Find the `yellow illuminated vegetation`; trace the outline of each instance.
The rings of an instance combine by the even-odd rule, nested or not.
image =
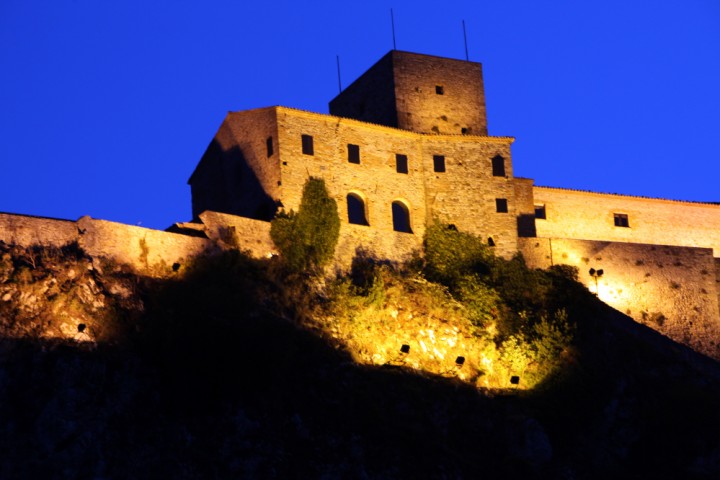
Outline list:
[[[554,280],[571,281],[572,271],[541,272],[528,269],[520,257],[509,260],[494,257],[480,239],[437,223],[427,230],[424,258],[403,266],[381,264],[370,258],[357,257],[350,275],[341,277],[327,286],[329,301],[321,304],[314,317],[320,328],[345,347],[358,363],[404,367],[431,374],[456,378],[480,387],[502,389],[528,389],[553,376],[564,361],[572,357],[573,327],[565,311],[557,302]]]

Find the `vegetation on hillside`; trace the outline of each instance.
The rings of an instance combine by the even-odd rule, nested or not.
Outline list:
[[[628,334],[633,322],[620,319],[573,279],[575,271],[564,266],[545,271],[528,270],[521,258],[500,259],[476,237],[436,224],[428,229],[424,257],[402,266],[359,255],[347,276],[322,280],[316,275],[299,275],[289,256],[259,260],[234,250],[198,259],[169,279],[138,278],[120,266],[91,259],[75,246],[57,249],[0,246],[0,473],[0,478],[655,478],[716,478],[720,471],[718,370],[699,370],[670,349],[661,351],[642,337]],[[296,255],[317,255],[310,247]]]

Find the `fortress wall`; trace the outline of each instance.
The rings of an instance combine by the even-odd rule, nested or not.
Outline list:
[[[193,215],[196,220],[205,209],[256,218],[270,219],[275,210],[275,202],[279,197],[279,185],[280,179],[276,116],[274,107],[248,111],[229,113],[223,122],[189,181],[192,187]],[[272,145],[272,154],[268,156],[267,141],[270,137]]]
[[[335,255],[336,266],[342,269],[347,269],[351,266],[353,258],[359,254],[382,260],[389,259],[394,262],[403,262],[411,259],[414,253],[422,248],[422,237],[406,233],[396,232],[382,233],[365,226],[350,224],[342,224],[338,244]]]
[[[200,214],[200,219],[207,229],[207,234],[211,240],[230,247],[235,246],[247,251],[253,256],[259,258],[264,258],[277,252],[270,236],[270,222],[257,220],[209,211]]]
[[[542,237],[552,237],[607,240],[613,241],[713,248],[715,257],[720,257],[720,205],[706,204],[605,194],[541,187],[534,187],[535,204],[545,204],[547,220],[536,220],[537,236]],[[627,214],[630,228],[614,226],[614,213]]]
[[[519,178],[515,177],[513,180],[517,219],[517,232],[519,237],[536,237],[534,202],[533,189],[533,179]]]
[[[76,241],[78,234],[77,226],[74,221],[24,215],[0,213],[0,240],[6,243],[26,246],[38,244],[58,247]]]
[[[437,136],[425,136],[423,140],[423,158],[426,181],[425,185],[429,210],[433,216],[446,223],[454,224],[460,229],[480,236],[485,239],[492,238],[498,254],[505,256],[511,256],[517,249],[517,218],[519,205],[516,201],[510,156],[510,140],[493,138],[471,141],[456,136],[453,142]],[[492,158],[501,155],[505,160],[505,177],[492,177]],[[433,155],[445,155],[445,172],[434,172]],[[508,213],[497,213],[496,202],[498,198],[507,200]]]
[[[379,233],[394,234],[391,205],[394,200],[402,200],[409,209],[413,234],[422,239],[427,218],[421,157],[421,149],[415,134],[376,126],[356,121],[286,109],[282,109],[279,118],[280,151],[282,174],[282,198],[286,209],[298,209],[306,179],[311,176],[323,178],[331,195],[337,202],[341,222],[347,225],[347,195],[352,192],[364,199],[368,221],[371,227]],[[302,155],[300,138],[302,134],[312,135],[314,140],[314,155]],[[396,152],[408,156],[408,175],[396,172]],[[348,144],[360,145],[360,164],[348,163]]]
[[[399,128],[426,133],[461,134],[463,128],[468,129],[466,133],[476,135],[487,135],[487,125],[482,70],[481,63],[392,51],[398,121]],[[442,87],[442,94],[437,94],[436,87]]]
[[[371,227],[381,233],[394,234],[391,207],[392,201],[399,200],[409,207],[413,232],[420,240],[410,241],[411,246],[421,241],[427,223],[434,217],[480,235],[493,238],[501,255],[511,255],[516,249],[517,215],[510,154],[510,138],[424,135],[381,127],[350,120],[282,108],[278,108],[281,167],[282,171],[282,198],[286,209],[297,209],[302,195],[302,187],[309,175],[324,178],[332,196],[337,200],[341,221],[347,222],[347,194],[353,191],[365,199],[368,220]],[[507,177],[492,177],[492,158],[498,154],[504,157]],[[300,138],[302,134],[312,135],[314,140],[314,155],[302,155]],[[348,163],[348,144],[360,145],[360,164]],[[396,172],[396,153],[408,156],[408,174]],[[445,155],[445,172],[434,172],[433,155]],[[508,199],[509,213],[496,213],[496,198]],[[393,258],[393,251],[387,251],[388,258]]]
[[[174,262],[184,266],[194,257],[212,249],[214,244],[206,239],[101,220],[93,219],[89,217],[83,217],[76,223],[80,231],[79,244],[92,257],[104,257],[119,263],[130,265],[140,274],[160,277],[172,275]]]
[[[716,260],[711,249],[552,238],[519,238],[519,246],[529,266],[540,268],[563,264],[575,266],[579,268],[579,280],[607,304],[667,336],[713,358],[720,359],[720,348],[717,341],[720,336],[720,311],[718,300]],[[595,279],[589,275],[589,268],[601,269],[605,272],[598,280],[596,291]]]

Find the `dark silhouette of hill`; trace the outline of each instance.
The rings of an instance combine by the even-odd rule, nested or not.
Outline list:
[[[720,391],[717,365],[605,307],[578,287],[567,284],[568,308],[587,312],[578,323],[577,347],[561,373],[533,391],[483,391],[455,380],[395,367],[371,367],[355,364],[346,352],[300,321],[315,293],[297,278],[284,278],[273,266],[232,253],[197,264],[185,277],[173,280],[135,279],[143,307],[117,303],[105,339],[86,343],[7,334],[0,341],[0,478],[632,478],[716,478],[720,470]],[[96,276],[107,297],[114,277],[128,274],[107,267]],[[10,311],[2,310],[5,331],[11,331]]]

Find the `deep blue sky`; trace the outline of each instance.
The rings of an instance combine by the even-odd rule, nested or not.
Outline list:
[[[227,111],[281,105],[327,113],[327,102],[337,94],[336,54],[340,56],[345,86],[392,48],[389,8],[394,9],[398,49],[464,59],[462,19],[467,25],[470,60],[483,62],[490,134],[516,136],[513,152],[515,175],[534,178],[537,184],[599,191],[701,201],[720,201],[720,2],[716,0],[531,0],[299,2],[190,1],[0,0],[0,211],[75,219],[83,215],[157,228],[190,219],[190,193],[186,182]]]

